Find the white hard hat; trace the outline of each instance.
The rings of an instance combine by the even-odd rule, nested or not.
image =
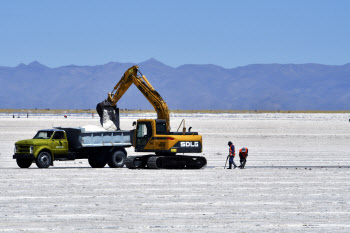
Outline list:
[[[242,152],[246,152],[246,148],[244,146],[242,149]]]

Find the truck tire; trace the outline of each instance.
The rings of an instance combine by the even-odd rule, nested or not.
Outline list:
[[[100,154],[98,155],[90,155],[88,159],[88,161],[91,167],[94,168],[102,168],[107,164],[106,157],[105,155]]]
[[[40,152],[35,161],[38,168],[48,168],[50,165],[52,161],[52,157],[51,157],[50,153],[49,153],[45,151],[44,152]]]
[[[126,155],[125,154],[123,151],[118,150],[109,154],[108,159],[108,163],[109,167],[114,168],[122,168],[124,166],[125,162]]]
[[[29,159],[16,159],[17,165],[21,168],[29,168],[31,165],[33,161]]]

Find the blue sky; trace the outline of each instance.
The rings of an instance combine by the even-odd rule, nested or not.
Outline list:
[[[78,1],[44,1],[34,0],[30,1],[2,0],[0,4],[0,66],[15,66],[21,63],[27,64],[35,60],[50,67],[55,67],[72,64],[79,65],[100,65],[111,61],[122,62],[141,62],[150,58],[154,58],[168,65],[175,67],[185,64],[214,64],[229,68],[251,64],[282,63],[317,63],[335,65],[350,63],[350,1],[329,0],[289,0],[201,1],[152,1],[102,1]]]

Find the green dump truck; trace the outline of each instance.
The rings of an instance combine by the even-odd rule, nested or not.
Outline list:
[[[22,140],[15,143],[15,149],[13,157],[20,168],[29,168],[34,161],[39,168],[48,168],[49,166],[53,166],[53,161],[60,161],[80,159],[88,159],[90,166],[94,168],[103,168],[107,163],[110,167],[115,168],[123,167],[127,156],[126,147],[131,147],[133,138],[133,130],[129,131],[108,131],[86,132],[84,128],[55,128],[53,129],[39,130],[33,139]]]

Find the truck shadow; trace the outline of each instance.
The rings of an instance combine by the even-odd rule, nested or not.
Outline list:
[[[350,168],[350,165],[318,165],[316,166],[247,166],[243,169],[319,169],[336,168]],[[205,168],[219,168],[221,167],[215,166],[208,166]],[[240,168],[235,168],[238,169]],[[222,168],[224,168],[223,166]]]
[[[307,170],[318,169],[349,169],[350,165],[344,165],[338,166],[334,165],[330,166],[325,166],[321,165],[323,166],[248,166],[244,168],[245,170],[250,169],[303,169]],[[115,169],[113,170],[128,169],[127,167],[119,168],[111,168],[107,166],[103,168],[93,168],[89,166],[83,167],[59,167],[55,166],[55,167],[50,166],[49,168],[45,169],[40,169],[41,170],[57,170],[78,169],[90,169],[94,170],[99,169]],[[213,169],[220,169],[220,168],[224,169],[224,167],[218,166],[207,166],[201,169],[158,169],[161,170],[194,170]],[[4,170],[4,169],[8,170],[31,169],[38,169],[40,168],[38,168],[34,166],[29,168],[9,167],[0,167],[0,170]],[[242,170],[238,168],[234,169],[231,170]],[[131,170],[135,170],[135,169],[129,169]],[[140,170],[141,169],[137,169],[136,170]],[[148,170],[150,169],[145,168]]]

